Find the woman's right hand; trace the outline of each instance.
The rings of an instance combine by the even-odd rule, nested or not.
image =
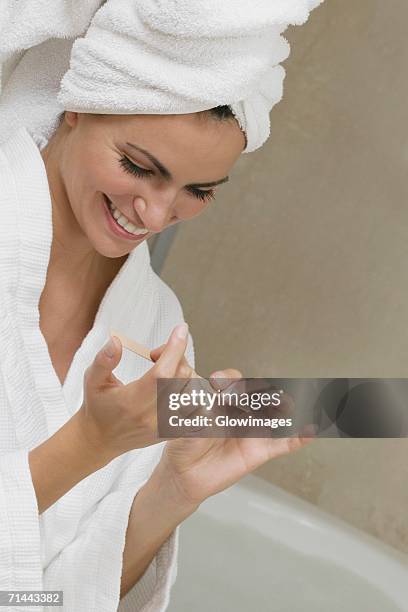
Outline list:
[[[89,446],[108,461],[130,450],[145,447],[161,441],[157,436],[157,422],[156,399],[158,378],[185,378],[190,377],[192,370],[188,365],[184,357],[187,344],[188,332],[187,323],[174,328],[159,358],[147,373],[139,379],[125,385],[111,371],[119,364],[122,353],[122,347],[119,339],[113,336],[107,344],[101,349],[85,372],[84,379],[84,398],[83,403],[77,414],[82,434]]]

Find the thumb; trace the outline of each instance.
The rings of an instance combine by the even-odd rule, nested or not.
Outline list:
[[[117,381],[116,377],[112,374],[112,370],[119,364],[122,354],[122,346],[120,341],[116,336],[111,336],[108,341],[100,350],[96,355],[93,362],[88,370],[88,381],[94,386],[99,386],[105,383]]]

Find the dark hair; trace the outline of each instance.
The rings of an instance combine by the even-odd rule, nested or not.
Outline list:
[[[228,105],[219,105],[219,106],[212,108],[207,111],[211,117],[216,119],[220,121],[227,120],[236,119],[235,115],[232,110],[232,108]],[[242,130],[245,140],[245,149],[247,146],[247,138],[246,133]]]
[[[210,116],[221,121],[231,119],[235,119],[235,116],[230,106],[228,105],[220,105],[203,112],[209,112]],[[58,123],[57,128],[62,122],[64,117],[65,111],[63,111],[58,119]],[[244,134],[245,138],[245,142],[247,141],[246,134]]]
[[[223,120],[234,118],[234,114],[230,106],[226,105],[220,105],[213,108],[208,111],[212,116],[218,119]],[[64,117],[65,111],[63,111],[58,118],[59,125],[62,122]]]
[[[223,120],[234,118],[234,114],[230,106],[226,105],[220,105],[209,110],[209,113],[213,116],[218,119]]]

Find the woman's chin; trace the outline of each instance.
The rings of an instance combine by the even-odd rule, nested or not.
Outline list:
[[[94,223],[91,227],[84,227],[85,233],[92,248],[100,255],[107,258],[117,258],[122,257],[130,253],[135,247],[130,243],[127,244],[125,241],[121,241],[110,236],[104,225],[103,221],[96,226]]]
[[[94,248],[101,256],[109,258],[117,258],[122,257],[130,253],[141,241],[134,245],[120,245],[106,237],[100,235],[90,242]]]

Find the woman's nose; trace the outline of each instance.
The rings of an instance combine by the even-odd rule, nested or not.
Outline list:
[[[172,203],[154,202],[147,203],[145,199],[140,196],[136,196],[134,199],[133,204],[135,211],[142,221],[146,229],[153,232],[160,232],[168,225],[173,216],[172,207]]]

